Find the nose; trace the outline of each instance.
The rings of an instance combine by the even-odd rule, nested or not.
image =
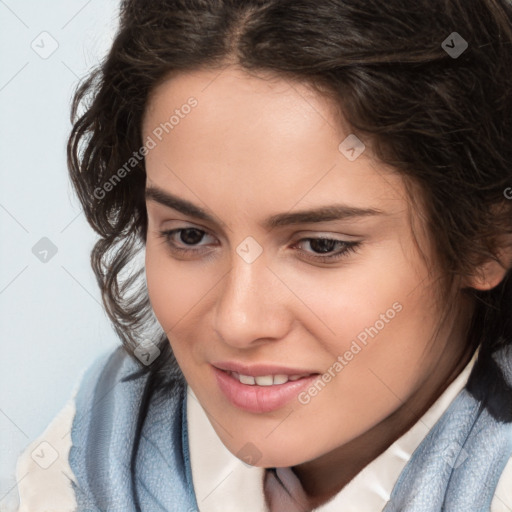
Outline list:
[[[227,273],[217,288],[219,295],[216,302],[215,327],[216,332],[225,343],[237,348],[246,348],[273,340],[284,338],[291,324],[291,313],[287,306],[287,302],[290,298],[285,286],[267,266],[264,252],[254,261],[250,264],[236,253],[233,254],[231,270]]]

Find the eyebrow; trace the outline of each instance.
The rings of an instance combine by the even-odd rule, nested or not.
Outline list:
[[[373,208],[361,208],[340,204],[335,204],[312,209],[293,212],[282,213],[273,215],[264,220],[262,224],[264,228],[270,229],[283,226],[299,224],[315,223],[376,215],[381,215],[385,213],[381,210]],[[146,200],[152,200],[162,205],[176,210],[184,214],[195,218],[213,223],[216,223],[216,219],[200,207],[195,205],[187,200],[183,199],[153,185],[146,188],[145,193]]]

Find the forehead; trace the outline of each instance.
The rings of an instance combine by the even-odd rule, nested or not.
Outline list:
[[[367,207],[373,202],[389,202],[389,207],[397,209],[405,196],[400,177],[374,159],[368,147],[356,160],[350,161],[338,147],[350,134],[348,125],[341,120],[332,102],[306,85],[273,76],[254,76],[232,67],[222,70],[204,70],[178,74],[160,84],[153,92],[148,102],[143,124],[143,138],[152,137],[156,144],[146,157],[147,179],[161,187],[196,202],[199,197],[205,204],[216,203],[216,208],[257,213],[262,208],[268,211],[290,209],[297,205],[301,207],[316,206],[327,201],[347,202],[354,206]]]
[[[150,131],[161,123],[165,123],[176,111],[187,110],[186,105],[190,98],[196,99],[197,105],[192,111],[181,116],[178,123],[174,120],[168,139],[176,144],[184,142],[189,128],[194,130],[197,138],[207,138],[213,143],[221,144],[225,154],[231,150],[240,154],[245,151],[250,154],[258,147],[268,151],[275,147],[286,147],[302,139],[311,140],[314,133],[318,135],[311,144],[323,138],[325,143],[336,146],[341,134],[334,117],[334,104],[315,93],[306,85],[269,75],[256,76],[232,67],[221,70],[204,70],[181,73],[168,79],[156,87],[149,98],[144,120],[144,131]],[[325,140],[325,135],[330,131],[332,140]],[[187,143],[192,144],[193,140],[187,138]]]

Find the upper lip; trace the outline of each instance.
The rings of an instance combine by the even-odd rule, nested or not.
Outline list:
[[[270,364],[254,364],[250,365],[233,361],[219,361],[219,362],[210,363],[217,368],[223,370],[236,372],[243,375],[257,377],[257,376],[274,375],[302,375],[317,374],[317,372],[302,368],[295,368]]]

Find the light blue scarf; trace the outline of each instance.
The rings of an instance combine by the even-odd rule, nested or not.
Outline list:
[[[180,371],[176,373],[175,385],[159,391],[152,396],[140,435],[136,436],[138,415],[149,376],[123,382],[122,379],[138,371],[141,367],[120,346],[115,352],[100,356],[84,375],[76,397],[76,412],[71,434],[72,442],[69,458],[69,463],[78,483],[74,488],[78,512],[198,512],[192,481],[187,435],[186,400],[186,384]],[[135,461],[131,460],[134,443],[138,438],[139,444]],[[132,480],[132,467],[135,475]]]
[[[72,444],[68,461],[78,483],[74,488],[78,512],[198,512],[192,481],[187,433],[186,398],[186,382],[178,367],[171,376],[173,384],[155,392],[149,398],[147,393],[148,375],[121,381],[141,368],[120,346],[115,352],[103,355],[85,372],[76,397],[76,411],[71,434]],[[497,420],[464,388],[414,452],[395,485],[384,512],[488,512],[499,479],[512,452],[512,423]],[[512,402],[512,347],[506,347],[492,355],[507,385],[508,401],[503,400],[503,407]],[[146,415],[138,415],[145,397],[150,399]]]
[[[488,512],[500,477],[512,453],[512,423],[499,422],[485,409],[480,408],[480,403],[464,388],[458,395],[414,452],[396,483],[384,512],[432,512],[437,511],[460,512]],[[508,346],[493,354],[493,358],[503,375],[506,384],[511,388],[507,391],[512,395],[512,347]],[[501,405],[510,407],[511,402],[510,398]],[[508,416],[512,414],[509,409]]]

